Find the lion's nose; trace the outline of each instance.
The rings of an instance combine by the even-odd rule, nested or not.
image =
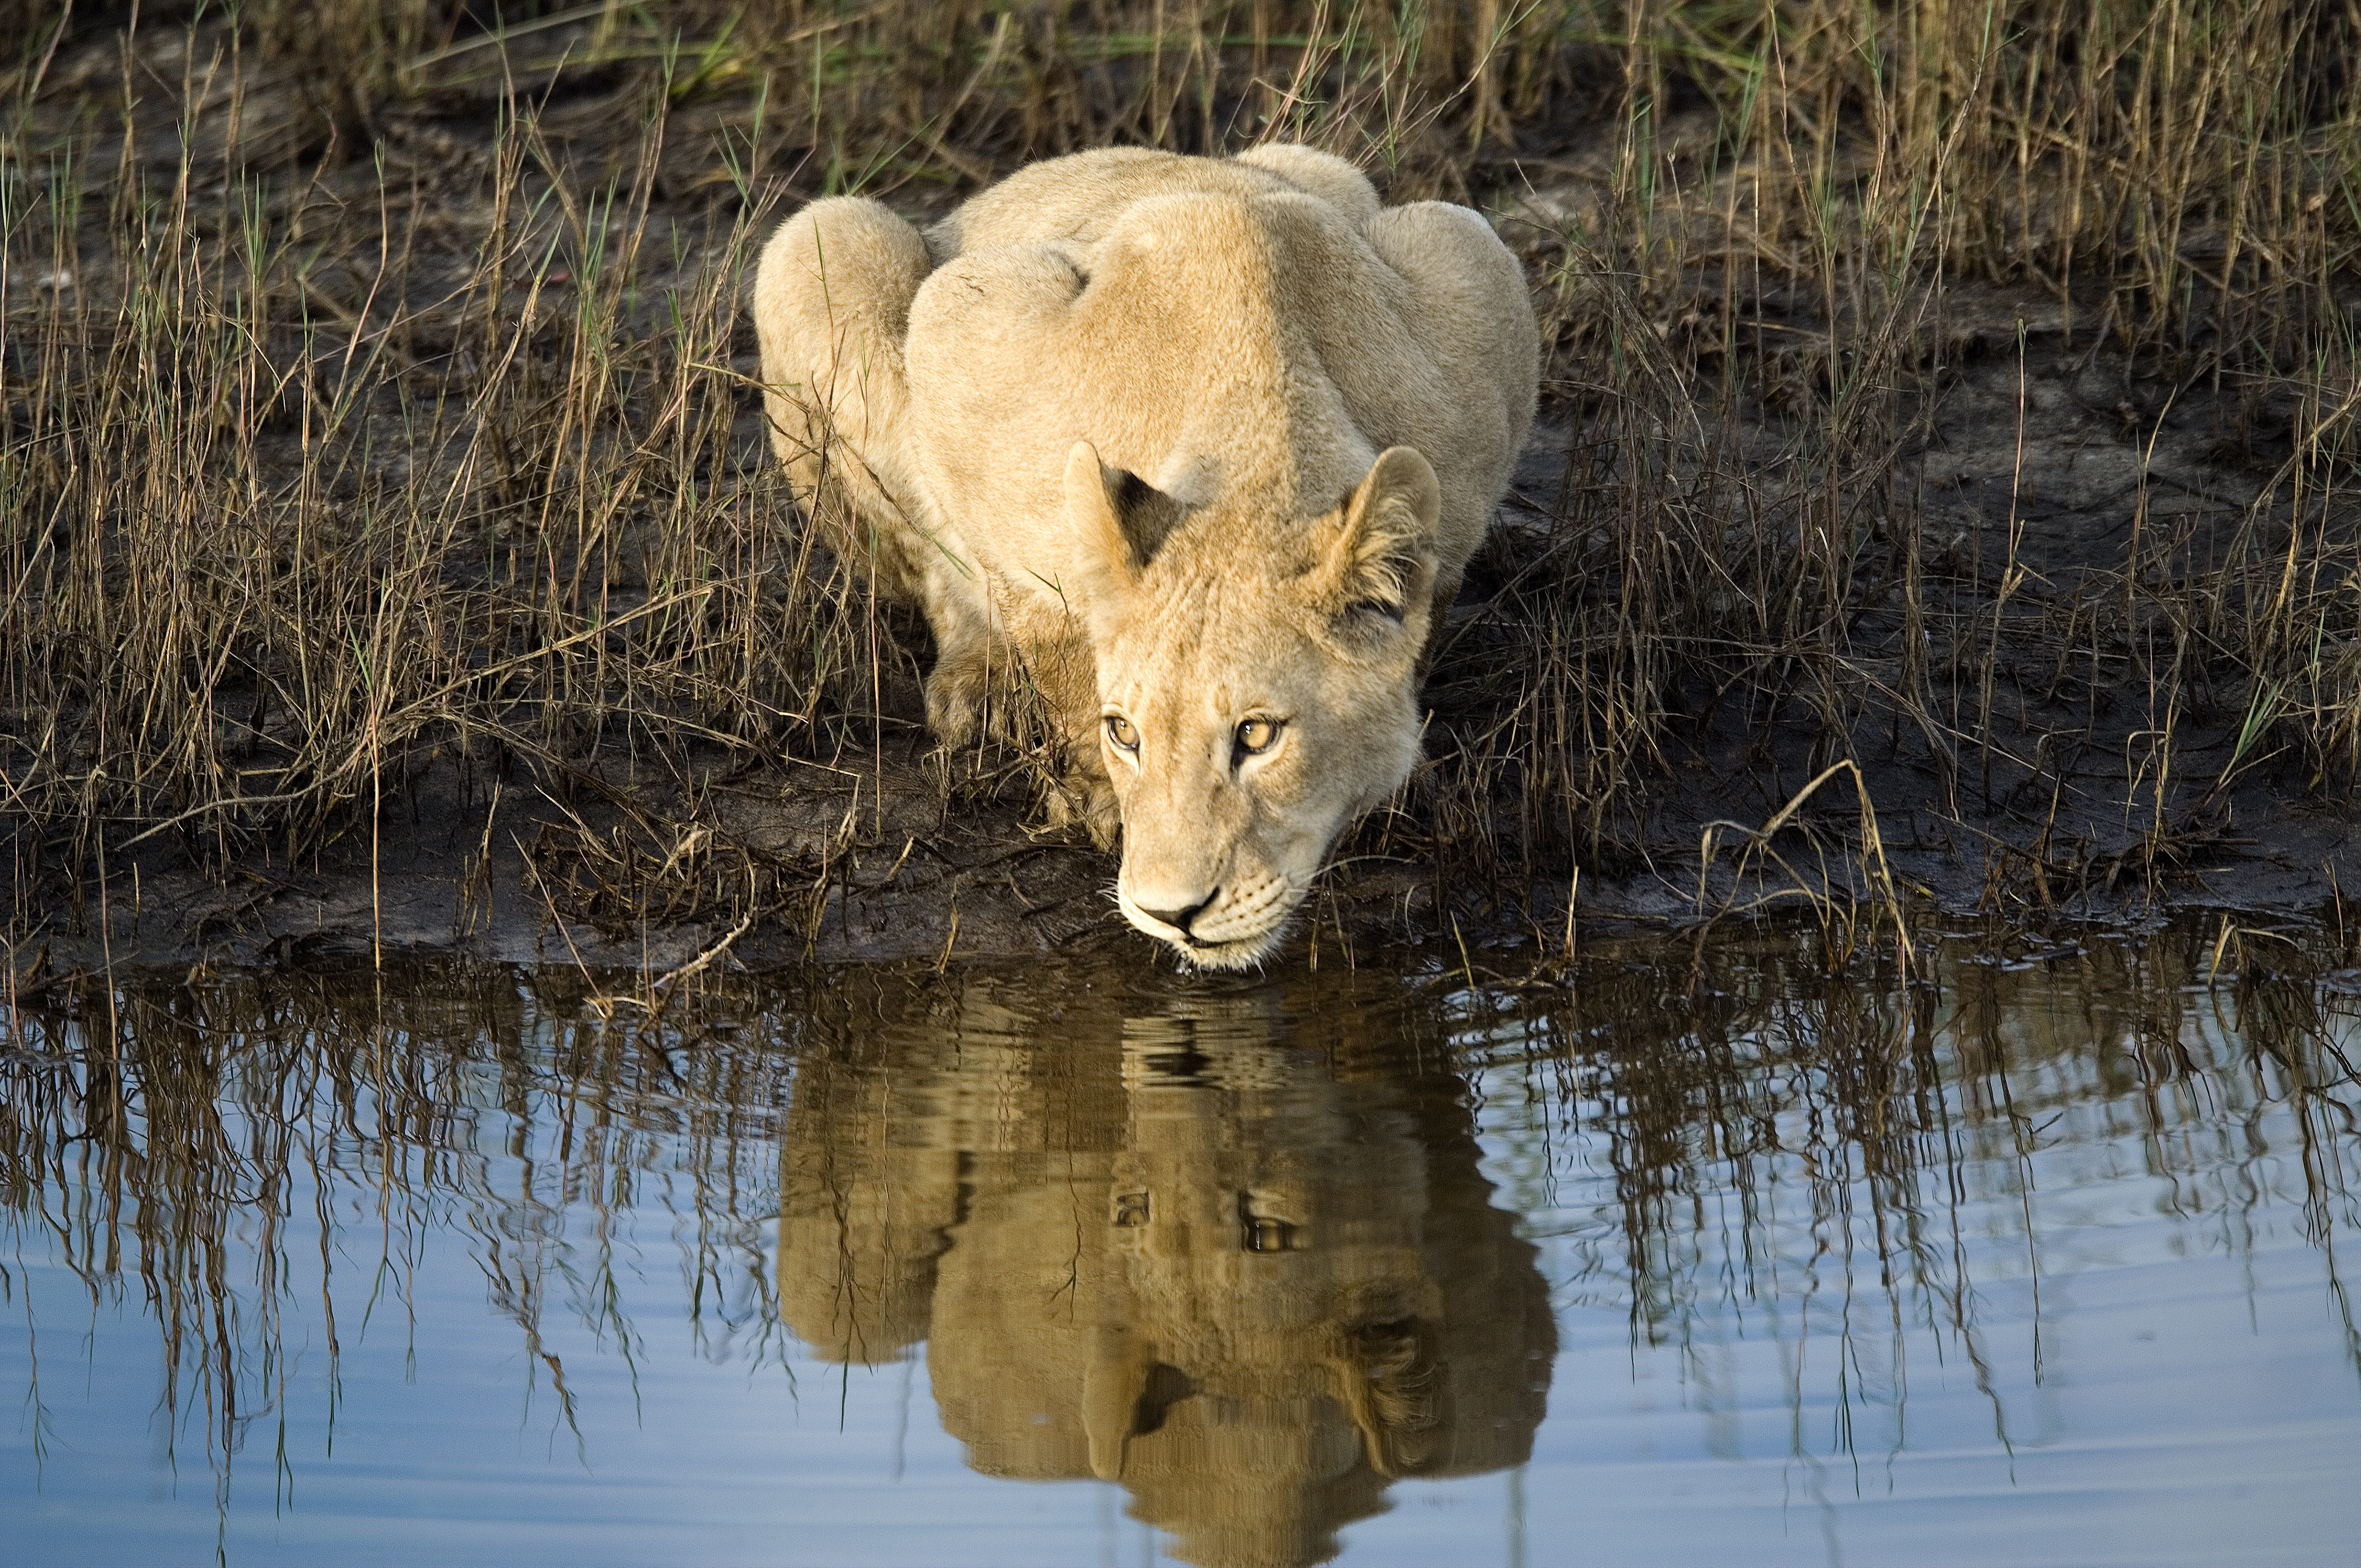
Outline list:
[[[1162,910],[1141,906],[1141,913],[1155,920],[1173,927],[1184,936],[1188,935],[1193,919],[1209,906],[1218,895],[1220,890],[1217,886],[1202,900],[1185,908],[1174,910]]]

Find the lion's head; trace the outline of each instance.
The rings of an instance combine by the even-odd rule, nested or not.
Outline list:
[[[1429,461],[1410,447],[1389,448],[1334,508],[1312,519],[1278,519],[1219,500],[1178,522],[1171,505],[1133,476],[1106,468],[1087,441],[1071,449],[1064,494],[1103,707],[1097,740],[1124,819],[1118,905],[1134,925],[1207,969],[1246,968],[1273,948],[1342,830],[1402,784],[1419,755],[1418,684],[1435,598],[1440,491]]]

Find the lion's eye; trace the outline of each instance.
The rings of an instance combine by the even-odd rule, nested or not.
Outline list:
[[[1276,742],[1281,728],[1278,721],[1258,718],[1243,721],[1235,730],[1235,747],[1241,755],[1254,755],[1268,751]]]
[[[1112,713],[1105,718],[1106,731],[1113,743],[1125,751],[1135,751],[1138,749],[1139,740],[1136,728],[1126,717]]]

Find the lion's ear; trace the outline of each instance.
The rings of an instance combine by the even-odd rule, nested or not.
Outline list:
[[[1342,520],[1324,564],[1324,593],[1338,613],[1378,612],[1414,630],[1422,643],[1436,576],[1440,488],[1429,462],[1413,448],[1396,445],[1380,454],[1368,474],[1344,504]]]
[[[1345,1331],[1328,1361],[1335,1376],[1334,1389],[1362,1437],[1367,1462],[1378,1475],[1392,1477],[1421,1473],[1436,1457],[1442,1417],[1442,1371],[1433,1349],[1431,1325],[1407,1317],[1395,1321],[1357,1324]]]
[[[1184,514],[1183,507],[1129,471],[1105,466],[1091,442],[1079,440],[1070,451],[1064,482],[1064,505],[1076,554],[1071,569],[1085,616],[1097,640],[1109,635],[1128,612],[1130,598],[1149,560]]]
[[[1093,1357],[1085,1372],[1082,1415],[1093,1474],[1104,1480],[1120,1480],[1125,1468],[1128,1443],[1135,1432],[1137,1409],[1148,1385],[1150,1360],[1129,1334],[1102,1330]]]

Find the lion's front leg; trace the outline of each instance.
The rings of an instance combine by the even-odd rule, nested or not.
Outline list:
[[[1044,814],[1052,827],[1082,826],[1101,849],[1112,848],[1121,834],[1120,808],[1106,770],[1100,737],[1102,723],[1094,657],[1085,631],[1072,618],[1060,614],[1049,627],[1036,626],[1023,641],[1027,672],[1056,731],[1052,746],[1058,774],[1045,795]]]
[[[843,559],[884,596],[922,609],[936,641],[938,659],[927,683],[928,726],[939,742],[952,749],[971,741],[1013,685],[1016,658],[974,561],[936,509],[918,470],[903,351],[911,302],[932,268],[929,253],[917,231],[882,204],[861,197],[817,201],[784,225],[763,248],[752,307],[762,350],[772,442],[807,513]]]
[[[937,520],[917,470],[903,352],[910,303],[932,266],[918,232],[879,203],[859,197],[815,202],[781,226],[762,252],[752,305],[763,359],[765,406],[774,450],[788,471],[798,499],[842,558],[891,598],[925,606]]]
[[[1083,826],[1101,848],[1112,847],[1119,835],[1121,816],[1099,745],[1099,707],[1093,654],[1081,629],[1066,617],[1043,618],[1020,600],[1006,619],[994,595],[977,595],[970,580],[953,571],[938,571],[928,580],[928,613],[938,637],[937,661],[926,682],[929,727],[944,746],[956,749],[985,730],[1018,747],[1037,747],[1050,767],[1042,794],[1043,817],[1051,827]]]
[[[936,641],[936,662],[925,684],[928,727],[940,745],[954,750],[974,740],[994,707],[1005,704],[1015,684],[1016,654],[989,596],[972,575],[946,557],[927,564],[923,605]]]

